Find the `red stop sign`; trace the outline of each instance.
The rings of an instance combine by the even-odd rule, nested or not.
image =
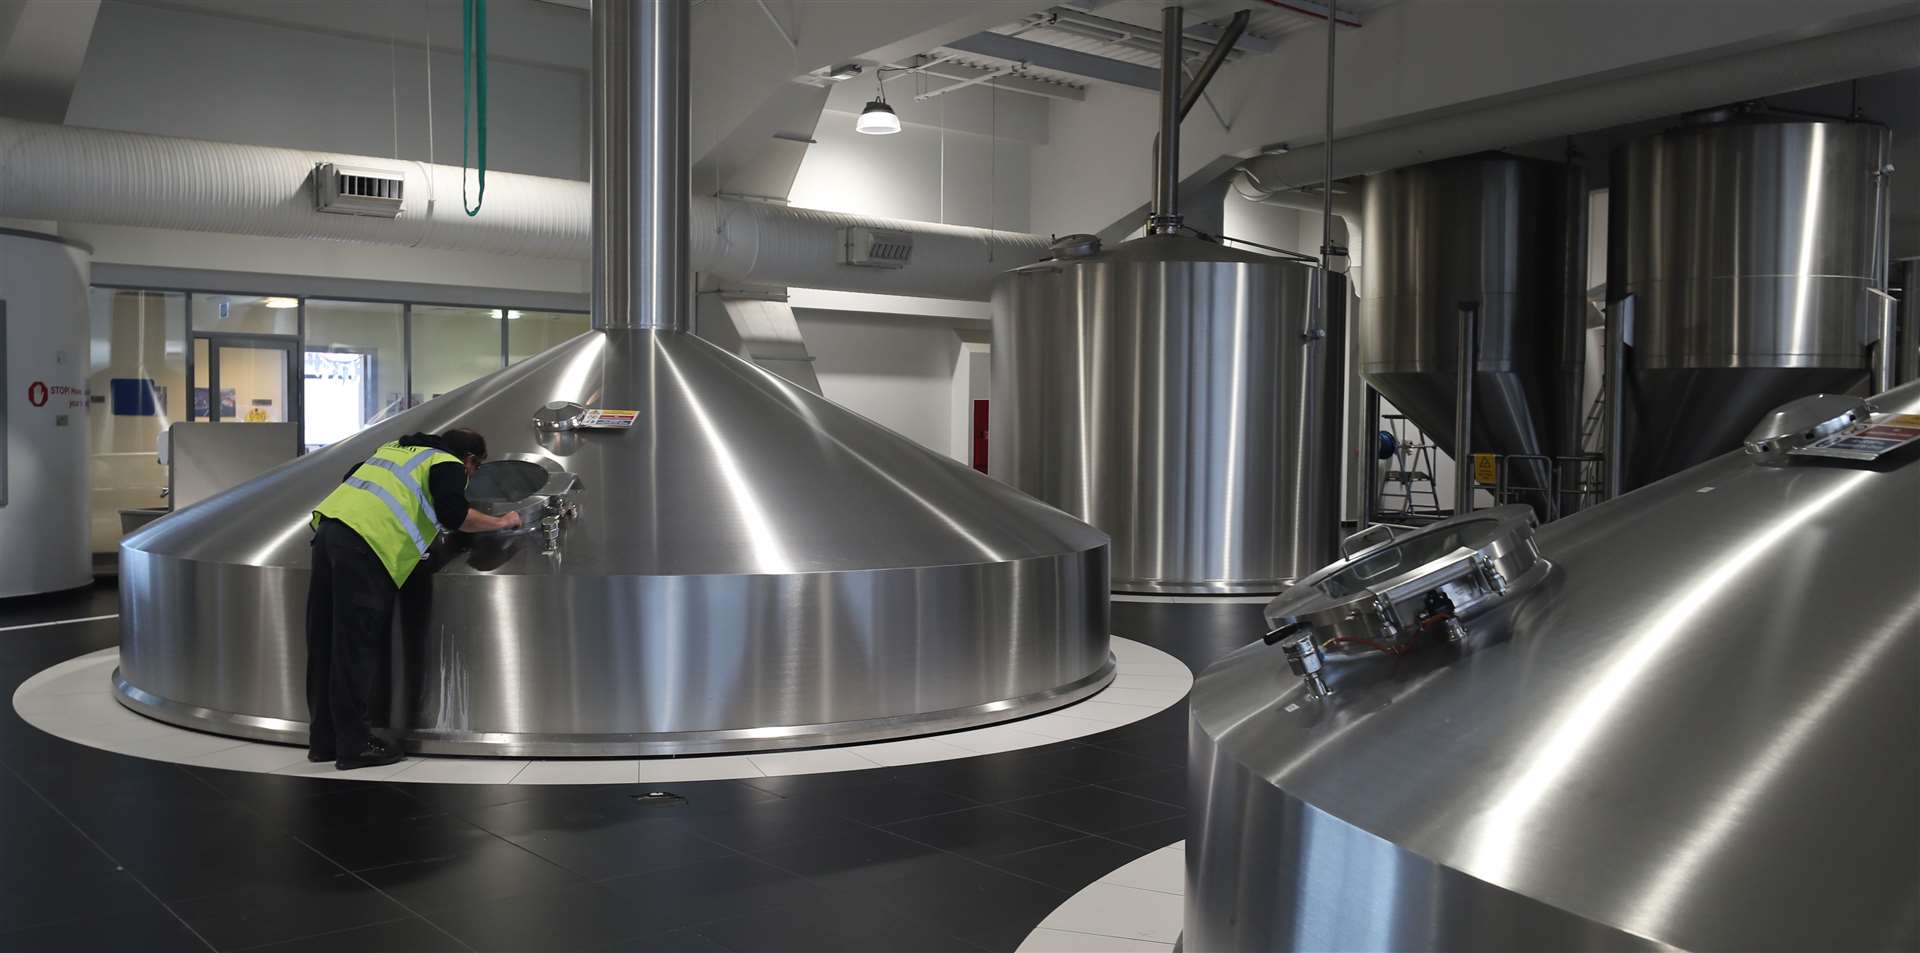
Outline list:
[[[47,385],[40,381],[35,381],[28,386],[27,393],[28,398],[33,407],[43,407],[47,402],[49,394]]]

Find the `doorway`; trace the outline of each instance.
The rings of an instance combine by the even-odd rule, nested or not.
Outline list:
[[[198,332],[193,335],[193,387],[188,419],[218,422],[297,422],[301,420],[297,374],[299,341],[292,336]]]
[[[343,346],[307,349],[302,353],[303,379],[302,403],[305,409],[303,440],[307,450],[317,449],[353,435],[382,414],[376,398],[377,359],[374,349]]]

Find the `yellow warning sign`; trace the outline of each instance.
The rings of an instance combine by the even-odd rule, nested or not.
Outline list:
[[[1497,470],[1497,455],[1488,453],[1474,453],[1473,458],[1473,476],[1476,484],[1488,486],[1496,485],[1498,477]]]

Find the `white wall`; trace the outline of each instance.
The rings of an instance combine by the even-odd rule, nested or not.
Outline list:
[[[936,451],[953,457],[951,410],[961,350],[961,337],[952,326],[903,316],[872,316],[794,309],[825,396]]]

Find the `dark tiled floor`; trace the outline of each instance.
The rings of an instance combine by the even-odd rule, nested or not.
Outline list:
[[[0,934],[0,950],[931,950],[1011,950],[1059,903],[1106,872],[1184,836],[1185,704],[1138,723],[1071,742],[950,762],[835,774],[667,785],[686,802],[670,808],[638,804],[629,785],[529,788],[336,782],[196,769],[120,756],[59,741],[0,711]],[[1116,633],[1168,650],[1196,669],[1259,633],[1259,606],[1177,606],[1118,603]],[[6,690],[53,663],[116,643],[116,623],[108,620],[0,632],[0,687]],[[0,604],[0,627],[112,613],[114,592],[102,588]]]

